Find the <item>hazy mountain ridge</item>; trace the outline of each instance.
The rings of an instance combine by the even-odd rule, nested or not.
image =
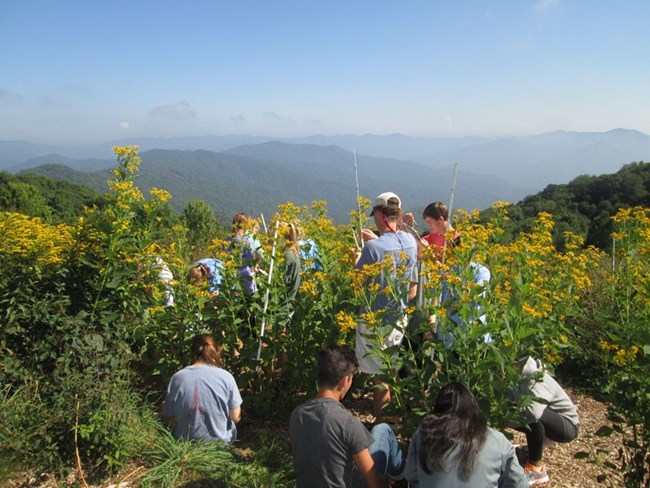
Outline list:
[[[603,133],[558,131],[530,136],[490,138],[470,137],[413,137],[400,134],[382,135],[356,135],[314,136],[282,139],[260,136],[234,135],[158,138],[132,138],[91,145],[69,146],[36,145],[23,141],[0,141],[0,169],[7,169],[19,164],[25,169],[25,161],[49,154],[56,153],[68,158],[87,160],[113,160],[112,145],[138,144],[141,152],[155,149],[228,151],[243,145],[253,145],[275,141],[298,145],[336,146],[349,151],[356,149],[358,155],[416,162],[431,168],[449,168],[456,162],[462,171],[483,175],[494,175],[518,186],[539,190],[548,184],[565,183],[582,174],[613,173],[629,162],[650,160],[650,136],[634,130],[615,129]],[[56,163],[64,162],[47,160]]]
[[[299,205],[309,204],[315,200],[326,200],[331,214],[337,222],[347,222],[350,209],[356,208],[356,195],[353,154],[335,146],[300,145],[273,142],[235,148],[227,152],[217,153],[209,151],[152,150],[141,153],[142,160],[138,185],[146,192],[152,187],[166,188],[172,195],[172,205],[180,212],[189,200],[198,199],[207,201],[226,222],[232,214],[242,211],[255,215],[274,211],[277,205],[289,201]],[[388,190],[396,192],[402,197],[405,209],[418,211],[433,200],[448,200],[452,175],[450,170],[428,168],[418,163],[357,155],[361,195],[369,198]],[[530,192],[491,176],[479,176],[459,171],[456,198],[456,208],[487,208],[495,199],[518,201]],[[83,184],[103,192],[107,190],[106,181],[111,177],[109,171],[81,172],[59,165],[45,165],[28,171]]]

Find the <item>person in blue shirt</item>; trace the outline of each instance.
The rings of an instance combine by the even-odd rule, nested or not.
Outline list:
[[[381,326],[375,329],[371,328],[362,320],[358,321],[356,329],[356,352],[360,372],[373,375],[373,382],[378,386],[373,392],[373,403],[375,416],[379,419],[384,419],[382,408],[391,398],[389,386],[375,378],[379,374],[382,367],[382,358],[374,351],[378,348],[382,349],[401,344],[407,322],[406,311],[406,303],[413,300],[417,293],[417,245],[413,236],[399,229],[399,221],[402,214],[401,201],[397,195],[391,192],[386,192],[379,195],[375,200],[371,214],[380,233],[379,237],[368,241],[362,250],[357,250],[355,269],[362,271],[364,267],[388,260],[392,263],[392,271],[374,279],[383,292],[366,294],[369,307],[363,306],[359,311],[360,317],[369,312],[377,312],[382,315]],[[392,288],[392,293],[383,293]]]
[[[197,261],[192,268],[188,271],[188,276],[189,280],[197,284],[206,281],[209,285],[209,291],[211,295],[211,298],[218,296],[220,286],[222,282],[222,272],[224,268],[222,263],[220,260],[212,258],[206,258]]]
[[[256,221],[244,213],[237,213],[233,218],[233,235],[229,239],[230,243],[228,248],[229,252],[238,254],[239,266],[238,275],[241,281],[241,285],[243,293],[248,296],[255,294],[258,289],[255,279],[255,275],[258,261],[261,259],[261,246],[259,240],[255,237]]]
[[[173,436],[181,440],[198,440],[206,442],[221,441],[228,443],[236,440],[237,434],[236,424],[240,421],[242,399],[234,377],[223,368],[223,347],[217,344],[213,336],[208,334],[200,334],[195,337],[192,344],[193,363],[173,375],[167,388],[163,408],[163,415],[168,418],[173,426]]]
[[[320,261],[320,256],[318,247],[313,239],[307,238],[309,239],[300,239],[299,241],[300,257],[302,262],[305,267],[310,267],[316,271],[323,271],[323,267]]]

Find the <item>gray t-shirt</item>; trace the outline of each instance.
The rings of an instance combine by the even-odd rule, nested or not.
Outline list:
[[[295,471],[298,487],[348,487],[353,485],[353,474],[354,464],[352,456],[359,453],[370,446],[373,442],[372,436],[362,423],[346,410],[341,403],[333,399],[313,399],[297,407],[292,413],[290,421],[290,432]]]
[[[503,434],[489,427],[485,441],[476,457],[474,467],[469,479],[465,478],[460,467],[454,451],[447,457],[444,471],[433,471],[430,475],[421,468],[419,460],[422,441],[422,433],[419,427],[412,438],[408,453],[406,466],[404,474],[411,487],[424,488],[428,487],[461,488],[483,487],[488,488],[528,488],[528,481],[517,459],[513,445],[509,442]]]
[[[229,443],[235,440],[237,435],[236,425],[230,418],[230,411],[240,407],[242,400],[234,378],[228,371],[211,365],[203,364],[186,367],[172,376],[167,389],[162,414],[175,419],[173,433],[176,438],[185,440],[196,439],[207,441],[221,440]]]

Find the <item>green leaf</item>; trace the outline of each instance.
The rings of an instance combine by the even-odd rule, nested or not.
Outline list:
[[[609,437],[615,431],[612,427],[607,425],[603,425],[596,431],[595,435],[601,437]]]
[[[103,352],[104,350],[104,341],[102,337],[98,334],[92,334],[88,336],[87,336],[86,340],[89,346],[93,347],[97,352]]]

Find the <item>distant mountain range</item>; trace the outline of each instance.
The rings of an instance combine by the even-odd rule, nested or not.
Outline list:
[[[171,192],[173,206],[181,212],[188,200],[201,199],[212,205],[225,222],[236,212],[242,211],[255,215],[273,212],[279,204],[289,201],[299,205],[311,204],[312,200],[326,200],[332,217],[339,223],[347,222],[349,213],[356,205],[356,192],[353,159],[353,154],[335,146],[304,145],[271,142],[255,145],[238,147],[219,153],[208,151],[151,150],[141,153],[142,160],[138,185],[146,192],[152,187],[164,188]],[[371,198],[381,192],[391,190],[402,196],[405,208],[418,212],[433,199],[447,200],[449,194],[452,175],[448,169],[431,169],[417,163],[357,155],[361,195]],[[495,177],[459,172],[458,180],[463,182],[458,188],[456,195],[456,208],[486,208],[495,200],[509,196],[518,201],[530,192]],[[107,191],[106,181],[112,177],[108,169],[90,172],[82,172],[60,164],[45,164],[26,171],[89,186],[101,192]],[[87,165],[88,161],[81,160],[79,164]]]
[[[554,132],[534,136],[503,138],[426,138],[400,135],[316,136],[279,141],[264,137],[237,135],[122,140],[93,145],[77,146],[38,145],[19,141],[0,141],[0,168],[14,172],[37,168],[36,172],[83,184],[105,192],[105,182],[110,176],[106,170],[116,165],[111,146],[138,144],[143,158],[140,183],[144,190],[153,185],[170,190],[174,198],[174,206],[180,210],[189,199],[201,199],[211,204],[226,219],[235,211],[270,212],[279,203],[289,201],[303,205],[317,199],[327,200],[330,210],[337,221],[343,221],[355,204],[355,182],[352,150],[356,149],[361,194],[370,198],[383,191],[392,190],[403,196],[405,207],[417,211],[433,200],[449,200],[453,163],[459,164],[455,208],[486,208],[496,200],[517,201],[551,183],[565,183],[582,174],[613,173],[631,161],[650,161],[650,136],[633,130],[618,129],[602,133]]]

